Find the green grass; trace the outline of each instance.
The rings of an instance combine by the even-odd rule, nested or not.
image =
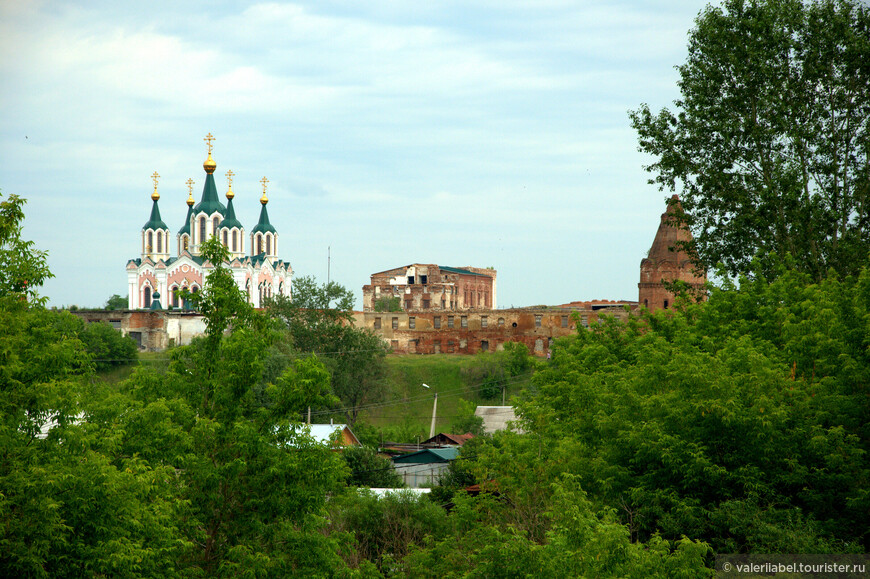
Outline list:
[[[485,400],[481,395],[479,379],[475,377],[474,368],[481,363],[481,356],[492,356],[493,354],[474,356],[451,354],[401,355],[388,357],[388,393],[382,406],[361,411],[359,421],[380,428],[396,428],[406,431],[422,432],[428,437],[434,401],[434,393],[438,393],[436,432],[449,432],[454,421],[473,412],[476,405],[501,405],[501,396]],[[512,379],[505,389],[507,398],[517,394],[528,383],[527,376]],[[430,389],[423,388],[422,383],[428,384]]]

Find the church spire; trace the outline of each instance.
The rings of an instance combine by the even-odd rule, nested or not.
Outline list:
[[[260,200],[262,207],[258,223],[253,229],[251,233],[251,243],[252,255],[258,255],[263,254],[268,257],[274,257],[277,253],[277,232],[270,222],[267,209],[268,199],[266,193],[267,183],[270,181],[264,176],[260,181],[263,186],[263,194]]]
[[[153,203],[150,217],[142,229],[142,258],[148,257],[157,260],[165,260],[169,258],[169,228],[162,219],[160,213],[158,203],[160,196],[157,188],[159,175],[156,171],[151,175],[154,185],[154,190],[151,196]]]

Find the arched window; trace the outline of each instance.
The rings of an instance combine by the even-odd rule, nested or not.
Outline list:
[[[178,307],[179,305],[178,291],[178,287],[174,285],[171,289],[171,303],[173,307]]]
[[[233,253],[238,251],[237,246],[238,236],[238,232],[235,230],[233,230],[232,235],[232,249]]]
[[[263,251],[263,241],[262,236],[261,234],[257,234],[256,241],[256,247],[257,249],[256,254],[258,255],[262,253]]]
[[[152,251],[153,245],[153,234],[150,230],[147,234],[146,253],[150,253]]]
[[[270,235],[266,235],[266,253],[267,255],[271,255],[271,240],[272,236]]]
[[[212,234],[216,236],[218,235],[218,231],[220,220],[221,219],[217,216],[213,218],[213,223]]]
[[[162,231],[158,231],[157,234],[157,253],[163,253],[163,235]]]
[[[205,241],[206,237],[206,219],[203,215],[199,220],[199,240],[198,240],[200,244]]]
[[[223,232],[222,239],[223,237],[222,242],[225,247],[228,247],[228,233],[225,229]]]
[[[151,305],[152,298],[151,293],[151,289],[149,286],[145,286],[143,290],[143,307],[148,309]]]
[[[183,250],[187,251],[189,248],[189,239],[187,235],[183,235],[185,236],[182,236],[182,244]]]
[[[669,304],[668,300],[664,300],[664,309],[668,309]]]

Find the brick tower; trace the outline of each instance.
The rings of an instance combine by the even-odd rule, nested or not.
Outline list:
[[[700,289],[707,281],[706,272],[698,276],[687,253],[675,247],[678,241],[690,241],[692,237],[689,231],[670,224],[670,216],[682,209],[678,197],[675,193],[666,211],[662,216],[655,238],[646,258],[642,259],[640,266],[639,304],[646,307],[651,311],[669,308],[673,303],[674,295],[665,289],[663,281],[680,280]]]

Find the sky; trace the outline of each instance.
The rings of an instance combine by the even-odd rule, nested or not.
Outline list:
[[[676,67],[686,60],[688,35],[703,1],[472,1],[164,2],[0,0],[0,194],[26,197],[24,236],[48,253],[53,274],[41,293],[55,306],[101,307],[112,294],[127,295],[126,262],[140,256],[141,230],[151,212],[152,173],[159,172],[160,212],[172,232],[172,254],[176,255],[175,235],[186,217],[187,178],[194,179],[194,198],[201,199],[207,146],[203,138],[211,132],[219,195],[227,191],[225,172],[232,168],[236,215],[248,231],[257,223],[262,176],[268,178],[269,215],[279,234],[279,253],[299,275],[335,281],[354,291],[360,308],[362,289],[372,273],[414,263],[497,268],[499,308],[598,299],[636,300],[640,261],[650,248],[669,193],[647,183],[650,158],[639,152],[627,112],[646,102],[656,111],[679,98]]]

